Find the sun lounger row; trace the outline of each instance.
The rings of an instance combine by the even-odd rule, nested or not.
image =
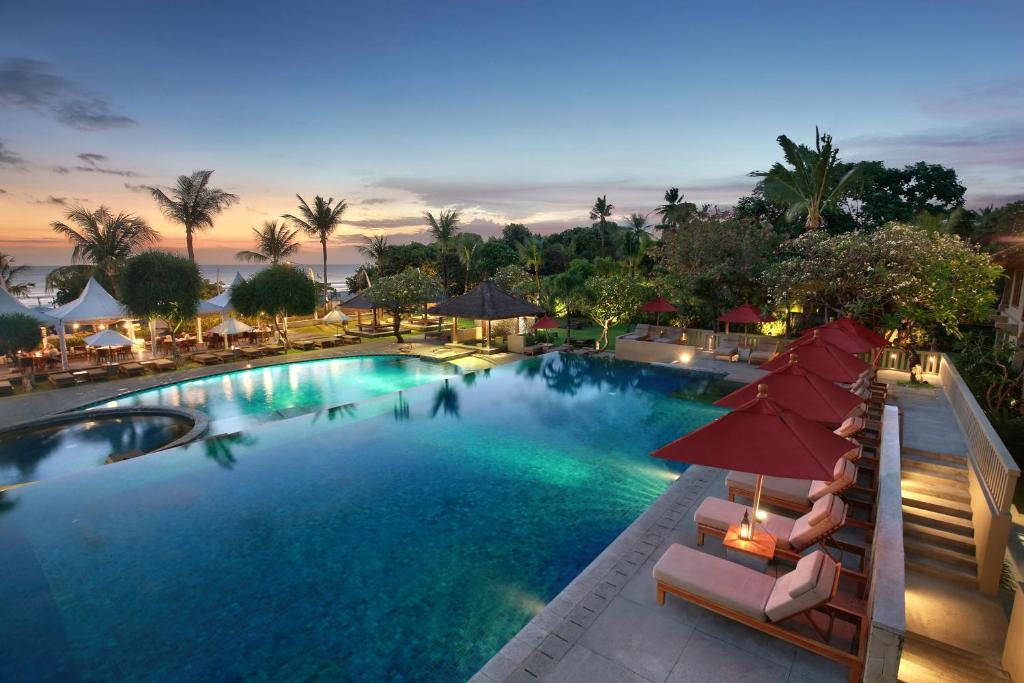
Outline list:
[[[658,343],[664,343],[685,344],[686,336],[685,330],[675,327],[662,327],[646,324],[637,324],[633,332],[622,336],[621,339],[637,341],[646,341]]]

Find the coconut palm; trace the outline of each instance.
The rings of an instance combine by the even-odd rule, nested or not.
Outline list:
[[[518,254],[523,265],[527,270],[531,270],[534,275],[537,292],[537,301],[540,302],[542,297],[541,278],[541,269],[543,265],[543,257],[544,253],[543,244],[543,238],[534,235],[522,243],[516,245]]]
[[[323,283],[324,305],[327,306],[329,295],[327,269],[328,265],[327,244],[329,239],[341,223],[342,216],[347,207],[346,200],[340,199],[335,205],[333,197],[325,199],[318,195],[314,199],[312,208],[300,195],[296,195],[299,202],[299,216],[285,214],[281,216],[310,237],[318,239],[322,247]]]
[[[195,261],[193,241],[194,232],[212,228],[214,217],[239,199],[236,195],[208,186],[213,170],[198,170],[188,176],[184,175],[179,176],[175,187],[167,194],[162,190],[154,186],[147,188],[167,218],[183,225],[185,229],[188,256],[190,260]]]
[[[777,162],[767,171],[754,171],[750,176],[763,178],[764,193],[767,198],[785,205],[787,220],[793,220],[803,213],[807,214],[806,227],[813,231],[823,226],[822,214],[825,209],[838,203],[865,167],[862,163],[855,165],[839,178],[834,178],[839,171],[838,148],[833,147],[831,135],[821,135],[816,127],[816,141],[814,151],[803,145],[797,145],[785,135],[780,135],[777,139],[789,167]]]
[[[599,227],[599,235],[601,246],[602,256],[605,252],[605,234],[607,222],[607,217],[611,216],[614,209],[614,206],[608,202],[606,195],[597,198],[590,211],[589,215],[591,220],[598,221]]]
[[[239,260],[249,262],[269,263],[275,265],[298,252],[300,245],[296,238],[299,230],[289,230],[284,223],[278,223],[274,221],[265,221],[262,226],[251,228],[256,240],[257,247],[256,251],[246,250],[238,251],[234,257]]]
[[[447,258],[451,241],[458,232],[461,216],[457,209],[441,211],[436,218],[431,212],[425,212],[424,216],[427,220],[429,231],[440,248],[444,295],[449,294],[449,278]]]
[[[372,237],[364,237],[364,244],[358,247],[358,251],[370,260],[379,274],[383,267],[389,246],[387,237],[383,235],[377,235]]]
[[[31,287],[35,286],[35,283],[30,282],[15,284],[14,281],[15,277],[29,268],[25,265],[14,266],[14,256],[0,252],[0,287],[14,296],[22,296],[27,295]]]
[[[464,291],[469,291],[470,287],[470,281],[473,257],[478,246],[481,242],[478,240],[463,240],[458,246],[458,255],[465,271],[465,284]]]
[[[72,261],[76,264],[90,264],[103,272],[111,283],[115,297],[120,298],[117,274],[119,268],[128,258],[159,240],[160,234],[148,225],[142,218],[124,212],[115,215],[104,205],[92,212],[80,206],[75,206],[67,211],[65,217],[68,222],[55,221],[50,225],[54,231],[68,239],[73,244]],[[59,277],[63,270],[80,270],[75,265],[54,270],[47,278]]]
[[[689,214],[693,204],[684,201],[684,195],[675,187],[667,189],[664,195],[664,204],[658,206],[655,210],[661,217],[661,224],[657,227],[660,229],[677,229]]]

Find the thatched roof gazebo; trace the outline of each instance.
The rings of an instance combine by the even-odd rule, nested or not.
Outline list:
[[[495,285],[492,280],[487,279],[465,294],[451,298],[438,304],[432,312],[437,315],[453,317],[453,342],[457,340],[458,317],[469,318],[486,321],[486,337],[487,347],[491,345],[490,321],[541,315],[545,312],[540,307],[506,293]]]

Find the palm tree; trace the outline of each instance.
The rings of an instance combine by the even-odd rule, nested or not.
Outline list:
[[[622,242],[630,275],[636,275],[639,265],[651,242],[650,236],[648,232],[647,216],[637,213],[632,213],[624,219],[630,230],[623,234]]]
[[[31,282],[16,284],[13,282],[15,277],[28,269],[27,265],[14,266],[14,256],[0,252],[0,288],[5,290],[14,296],[25,296],[35,284]]]
[[[664,204],[658,206],[655,210],[662,218],[661,224],[657,227],[660,229],[677,229],[681,224],[689,215],[692,204],[683,201],[684,195],[675,187],[667,189],[664,195]]]
[[[517,251],[524,266],[527,270],[532,270],[534,275],[537,291],[537,297],[538,305],[541,300],[542,295],[541,286],[541,270],[543,263],[543,238],[534,235],[524,242],[516,245]]]
[[[251,262],[268,263],[275,265],[293,255],[300,249],[300,243],[295,239],[299,230],[289,230],[284,224],[273,221],[265,221],[262,226],[250,228],[256,239],[257,251],[243,250],[236,253],[235,258],[242,261]]]
[[[167,218],[181,224],[185,227],[188,258],[194,262],[193,236],[195,232],[213,227],[213,218],[239,199],[236,195],[208,186],[213,170],[194,171],[190,176],[182,175],[177,178],[177,183],[169,196],[162,190],[154,186],[147,188]]]
[[[347,207],[346,200],[340,199],[336,205],[333,198],[324,199],[318,195],[314,198],[313,208],[299,195],[295,195],[299,201],[298,206],[300,217],[285,213],[282,217],[311,237],[315,237],[320,241],[322,248],[324,305],[327,306],[329,296],[328,287],[327,264],[328,266],[327,242],[340,224],[342,216]]]
[[[449,278],[447,257],[450,243],[459,230],[460,214],[457,209],[440,212],[436,218],[430,211],[425,213],[429,230],[435,241],[439,245],[442,265],[443,281],[443,287],[445,296],[449,293]]]
[[[358,251],[363,255],[372,261],[373,265],[378,272],[377,275],[384,275],[381,272],[387,253],[389,246],[387,237],[383,235],[377,235],[373,237],[364,237],[365,244],[359,246]]]
[[[458,246],[458,256],[465,270],[465,284],[464,291],[469,291],[472,264],[472,260],[477,247],[481,243],[477,240],[464,240]]]
[[[816,126],[816,143],[814,151],[803,145],[798,145],[782,134],[776,139],[790,168],[777,162],[767,171],[754,171],[750,176],[763,178],[764,193],[767,198],[787,206],[786,218],[791,221],[806,211],[806,227],[813,231],[823,226],[822,212],[839,201],[865,167],[862,163],[856,164],[837,180],[833,179],[839,169],[838,148],[833,148],[831,135],[821,135]]]
[[[117,272],[122,263],[137,252],[160,240],[160,235],[141,218],[127,213],[112,214],[107,207],[101,206],[92,213],[79,205],[67,210],[65,218],[72,225],[59,221],[51,222],[51,228],[68,239],[73,244],[72,261],[77,264],[90,264],[101,270],[110,280],[116,298],[120,297],[117,279]],[[75,269],[75,265],[55,270],[49,277],[53,277],[65,269]]]
[[[589,214],[591,220],[596,220],[599,224],[599,233],[602,255],[605,253],[605,233],[607,221],[607,217],[611,216],[615,206],[607,202],[606,195],[597,198]]]

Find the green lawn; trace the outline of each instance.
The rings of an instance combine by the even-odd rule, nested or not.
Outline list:
[[[596,325],[591,325],[580,329],[573,329],[570,336],[574,339],[584,339],[593,340],[599,337],[602,329]],[[559,344],[563,343],[566,337],[566,330],[563,328],[551,330],[541,330],[538,335],[545,339]],[[615,338],[632,330],[633,326],[629,324],[620,324],[609,329],[609,350],[615,350]]]

